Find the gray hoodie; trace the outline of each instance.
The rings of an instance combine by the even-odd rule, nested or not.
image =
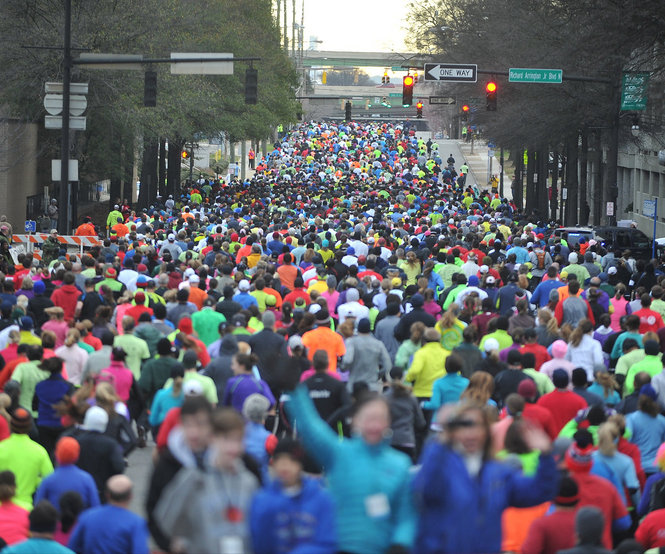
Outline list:
[[[248,521],[251,502],[259,485],[255,476],[251,473],[238,460],[232,473],[214,468],[203,470],[192,468],[183,468],[163,492],[155,511],[155,519],[164,534],[172,540],[176,538],[182,541],[186,551],[192,553],[223,554],[227,552],[242,552],[248,554],[252,552]]]

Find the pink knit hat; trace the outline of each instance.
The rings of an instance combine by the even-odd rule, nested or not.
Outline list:
[[[552,353],[554,358],[562,358],[566,355],[568,347],[566,343],[562,340],[556,340],[552,345]]]

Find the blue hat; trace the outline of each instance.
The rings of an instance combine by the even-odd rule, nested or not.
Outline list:
[[[46,288],[45,284],[41,281],[35,281],[34,285],[33,286],[33,290],[35,294],[42,294],[45,292]]]
[[[478,277],[475,275],[471,275],[468,280],[468,285],[471,286],[478,286],[479,282]]]
[[[34,324],[33,319],[29,316],[24,316],[20,319],[19,326],[21,330],[31,330],[34,328]]]
[[[654,388],[649,384],[644,384],[641,388],[639,392],[640,395],[644,395],[650,398],[655,401],[658,397],[658,395]]]
[[[355,249],[352,247],[348,247],[346,253],[346,255],[355,255]]]

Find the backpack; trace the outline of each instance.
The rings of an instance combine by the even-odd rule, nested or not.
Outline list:
[[[537,259],[537,269],[545,269],[545,259],[546,255],[544,251],[539,251],[535,252]]]
[[[665,508],[665,477],[655,482],[652,486],[650,492],[650,496],[648,508],[649,513],[653,511]]]

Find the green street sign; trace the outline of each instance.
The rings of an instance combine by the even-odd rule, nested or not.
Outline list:
[[[562,83],[562,70],[558,69],[543,69],[521,68],[509,68],[509,82],[534,83],[542,83],[557,84]]]
[[[401,97],[402,95],[402,93],[392,92],[387,96],[392,97]]]
[[[650,73],[624,72],[622,78],[621,111],[643,111],[646,109],[648,88]]]

